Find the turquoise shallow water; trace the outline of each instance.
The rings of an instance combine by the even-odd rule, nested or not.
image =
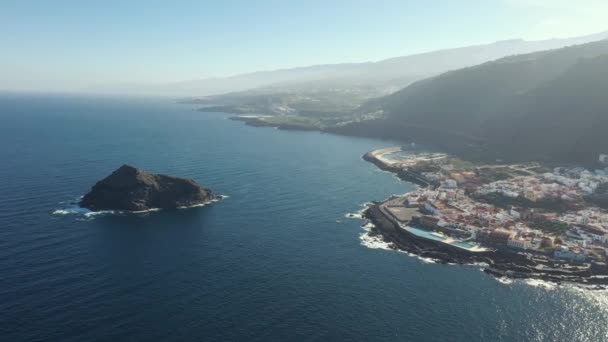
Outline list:
[[[401,253],[362,246],[360,221],[344,218],[345,214],[359,210],[364,203],[413,189],[360,159],[365,152],[395,143],[306,132],[291,132],[249,127],[226,119],[227,115],[198,113],[190,107],[165,100],[4,94],[0,96],[0,335],[3,340],[104,341],[127,340],[297,340],[526,341],[602,341],[608,335],[608,294],[565,288],[546,288],[535,282],[504,284],[480,272],[478,267],[430,264]],[[109,215],[55,214],[124,162],[153,171],[191,178],[230,197],[209,207],[135,215]]]
[[[409,232],[421,237],[445,243],[446,238],[435,235],[431,232],[427,230],[414,227],[406,227]],[[451,241],[450,244],[460,248],[466,249],[470,249],[476,247],[476,245],[468,242],[458,241]]]

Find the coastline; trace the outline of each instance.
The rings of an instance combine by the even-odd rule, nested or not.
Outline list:
[[[474,252],[452,246],[443,242],[415,235],[408,230],[409,224],[416,225],[420,223],[418,216],[411,216],[405,221],[396,217],[393,213],[386,209],[398,196],[392,196],[385,200],[368,204],[361,217],[370,222],[369,236],[380,237],[393,249],[403,251],[417,256],[421,258],[428,258],[438,263],[468,265],[472,264],[481,265],[484,272],[497,278],[506,279],[531,279],[540,280],[557,284],[570,284],[579,285],[587,289],[602,290],[608,287],[608,272],[604,269],[587,268],[575,266],[561,268],[557,267],[547,267],[528,255],[503,248],[492,249],[482,252]],[[398,165],[382,157],[384,154],[393,153],[398,149],[383,149],[366,153],[362,158],[383,170],[396,174],[399,178],[409,182],[418,177],[412,177],[411,172],[405,173]],[[415,182],[422,186],[432,186],[432,184],[422,184]]]
[[[397,222],[379,208],[393,197],[387,200],[370,204],[363,212],[362,218],[371,223],[368,236],[381,239],[393,249],[403,251],[421,258],[444,264],[481,265],[484,272],[499,279],[525,279],[533,281],[537,280],[557,284],[570,284],[579,286],[583,288],[598,290],[608,289],[608,269],[605,265],[600,266],[588,264],[586,268],[581,265],[557,264],[552,262],[540,261],[522,251],[512,251],[507,248],[498,248],[490,252],[473,254],[457,248],[451,248],[445,244],[416,236],[402,227],[403,222]],[[401,151],[401,148],[387,148],[368,152],[363,155],[362,159],[373,164],[381,170],[392,173],[400,179],[417,185],[421,188],[436,189],[442,186],[440,182],[428,178],[420,172],[414,171],[397,162],[383,157],[389,154]],[[273,127],[277,129],[330,132],[316,127],[302,127],[297,125],[268,123],[263,120],[264,116],[252,116],[233,116],[230,120],[241,121],[250,126],[259,127]]]
[[[282,123],[272,122],[268,122],[263,119],[266,118],[273,118],[276,116],[266,115],[241,115],[237,116],[233,116],[229,117],[230,120],[243,122],[245,125],[255,127],[270,127],[275,128],[281,130],[304,131],[322,131],[320,128],[314,125],[305,124],[293,122],[294,123],[286,122]]]
[[[394,149],[382,149],[380,150],[371,151],[362,156],[362,159],[371,163],[380,169],[394,174],[402,180],[424,187],[436,187],[438,184],[426,178],[422,175],[402,168],[389,162],[381,156],[384,154],[394,152]]]

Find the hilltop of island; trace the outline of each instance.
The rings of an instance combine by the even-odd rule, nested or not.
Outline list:
[[[394,196],[385,201],[372,203],[363,215],[374,224],[371,234],[380,235],[395,248],[447,263],[486,263],[485,271],[499,277],[522,278],[535,278],[556,282],[568,282],[592,285],[608,285],[608,268],[606,264],[608,251],[608,212],[595,201],[608,186],[608,168],[599,169],[592,172],[580,167],[562,167],[548,168],[537,163],[488,165],[475,164],[441,153],[408,153],[401,148],[389,148],[370,152],[363,157],[384,170],[396,173],[400,178],[420,184],[419,188],[402,196]],[[608,156],[599,156],[604,163],[608,162]]]
[[[157,174],[150,173],[129,165],[123,165],[107,177],[95,184],[89,193],[85,195],[79,203],[81,207],[96,211],[104,210],[141,211],[153,209],[165,209],[187,207],[208,203],[217,198],[212,191],[201,187],[193,180]]]

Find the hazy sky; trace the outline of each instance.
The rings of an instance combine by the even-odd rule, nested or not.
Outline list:
[[[608,0],[402,0],[386,1],[330,0],[156,1],[124,1],[0,0],[0,89],[73,90],[97,84],[165,82],[235,74],[250,71],[316,64],[367,61],[451,47],[463,46],[513,38],[540,39],[581,35],[608,30]]]

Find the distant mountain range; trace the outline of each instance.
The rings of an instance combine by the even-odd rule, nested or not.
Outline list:
[[[114,92],[171,95],[174,96],[203,96],[263,88],[267,92],[280,91],[288,87],[291,91],[316,91],[357,88],[362,89],[374,88],[371,93],[387,94],[398,90],[416,81],[448,71],[476,65],[507,56],[557,48],[600,40],[608,37],[608,32],[573,38],[536,41],[525,41],[521,39],[502,41],[490,44],[450,49],[388,59],[376,62],[322,65],[267,71],[262,71],[221,78],[213,78],[156,85],[137,85],[107,86],[95,90]]]
[[[330,129],[335,132],[407,140],[423,141],[469,157],[487,159],[556,161],[590,164],[597,160],[599,153],[608,153],[608,39],[595,42],[558,49],[502,58],[495,61],[450,72],[417,82],[391,95],[371,100],[364,104],[358,109],[359,115],[369,112],[384,113],[381,119],[351,123]]]

